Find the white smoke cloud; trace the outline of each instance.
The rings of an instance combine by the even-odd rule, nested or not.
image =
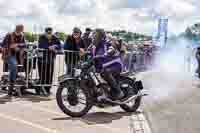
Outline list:
[[[150,100],[155,100],[159,102],[171,99],[172,98],[176,99],[176,96],[184,96],[188,94],[191,90],[190,90],[192,86],[192,82],[195,78],[194,73],[195,75],[195,72],[196,66],[191,67],[191,63],[188,59],[192,56],[192,53],[191,42],[186,39],[182,38],[179,38],[179,40],[170,42],[169,43],[170,48],[166,51],[166,49],[157,55],[155,59],[155,65],[153,66],[153,70],[144,74],[142,80],[144,83],[145,88],[149,90],[150,98],[153,98]]]

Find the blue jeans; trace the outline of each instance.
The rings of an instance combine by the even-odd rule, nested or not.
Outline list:
[[[10,82],[15,82],[16,81],[17,73],[17,65],[16,56],[9,56],[6,60],[6,61],[8,65],[9,74],[9,78]]]

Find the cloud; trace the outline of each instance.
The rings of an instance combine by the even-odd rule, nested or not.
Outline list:
[[[151,34],[153,31],[153,25],[155,21],[155,17],[159,15],[164,15],[168,16],[170,20],[169,29],[172,32],[179,32],[184,31],[187,25],[194,22],[196,16],[198,16],[198,12],[200,4],[193,5],[199,1],[195,0],[190,0],[186,1],[180,0],[119,0],[56,0],[30,0],[26,1],[22,0],[0,0],[0,10],[1,14],[0,19],[1,23],[0,27],[0,31],[11,31],[15,24],[19,23],[23,23],[28,31],[36,31],[41,32],[44,27],[48,25],[52,26],[57,30],[61,31],[70,32],[74,26],[78,26],[83,29],[88,26],[93,27],[102,27],[108,29],[123,29]]]

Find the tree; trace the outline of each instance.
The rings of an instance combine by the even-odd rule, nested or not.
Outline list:
[[[65,33],[63,32],[58,32],[56,33],[55,33],[58,38],[63,41],[65,41],[66,37],[65,39]]]
[[[133,40],[134,38],[132,34],[132,32],[128,32],[128,33],[124,35],[125,41],[128,42]]]
[[[29,42],[33,42],[34,40],[33,34],[29,32],[24,32],[24,34],[25,40]]]

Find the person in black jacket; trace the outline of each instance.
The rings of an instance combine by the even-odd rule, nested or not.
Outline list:
[[[84,44],[86,50],[90,45],[92,42],[92,37],[91,39],[90,35],[92,31],[92,29],[88,28],[86,28],[85,32],[82,37]]]
[[[80,57],[84,55],[84,47],[85,49],[84,43],[81,37],[81,30],[79,28],[75,27],[73,30],[73,32],[71,36],[68,36],[66,40],[64,45],[65,55],[65,62],[67,66],[67,74],[72,75],[73,75],[73,69],[76,65],[80,59]]]
[[[39,39],[39,48],[42,49],[40,52],[42,56],[38,58],[38,67],[40,82],[41,84],[50,85],[52,84],[53,76],[54,67],[56,54],[56,50],[60,50],[61,48],[61,44],[58,38],[54,35],[53,34],[53,29],[51,27],[47,27],[45,30],[45,34],[41,35]],[[52,87],[48,86],[44,88],[49,96],[51,94],[50,89]]]

